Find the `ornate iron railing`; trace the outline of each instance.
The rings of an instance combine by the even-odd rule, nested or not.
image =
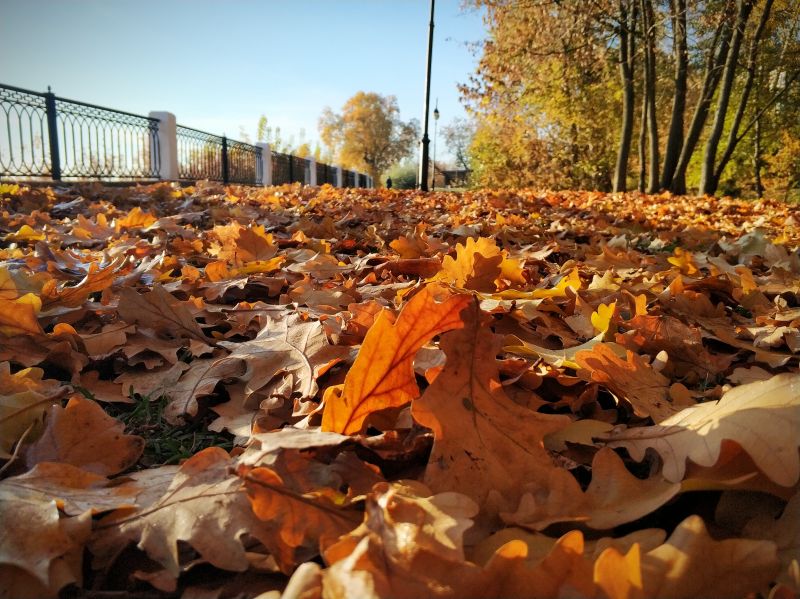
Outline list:
[[[77,101],[55,98],[58,127],[59,152],[62,178],[147,179],[159,179],[159,168],[158,119],[105,108]]]
[[[277,152],[272,152],[272,181],[273,185],[280,185],[298,182],[304,184],[310,180],[309,173],[309,161],[303,158],[289,154]]]
[[[261,158],[262,154],[262,148],[234,140],[226,140],[227,175],[226,182],[261,185],[263,178],[263,170]]]
[[[0,85],[0,109],[4,134],[0,140],[0,174],[13,176],[30,177],[51,176],[50,162],[47,103],[45,95],[13,87]]]
[[[223,141],[222,137],[187,127],[179,125],[176,127],[177,135],[178,172],[179,180],[194,181],[202,179],[215,180],[219,181],[223,180],[222,158]]]
[[[187,181],[206,179],[225,183],[260,184],[265,183],[264,159],[262,148],[180,125],[176,126],[174,135],[159,130],[160,118],[148,117],[57,97],[52,92],[42,93],[0,84],[0,177],[50,178],[54,180],[96,178],[107,180],[154,180],[164,177]],[[272,185],[298,182],[304,184],[316,179],[317,184],[337,184],[337,168],[326,164],[316,164],[313,178],[311,170],[313,161],[289,154],[271,152]],[[346,187],[366,186],[369,178],[344,170],[341,184]],[[170,131],[174,117],[167,115],[165,130]],[[174,160],[177,153],[177,173]]]
[[[64,178],[147,179],[159,179],[159,163],[158,120],[133,114],[57,97],[50,92],[40,93],[0,84],[0,128],[0,175],[16,177],[51,177],[56,180]]]
[[[323,163],[317,163],[316,167],[317,171],[317,184],[320,185],[328,184],[333,185],[337,185],[337,168],[333,166]]]

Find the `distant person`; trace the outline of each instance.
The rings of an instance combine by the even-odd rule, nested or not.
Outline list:
[[[392,182],[393,184],[391,177],[388,177],[386,180],[386,187],[387,189],[391,189],[392,187]]]

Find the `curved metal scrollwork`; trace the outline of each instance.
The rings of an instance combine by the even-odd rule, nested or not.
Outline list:
[[[158,119],[151,118],[105,108],[81,102],[57,98],[55,102],[57,119],[62,178],[141,179],[159,179]]]
[[[51,167],[48,150],[49,144],[45,95],[6,86],[0,86],[0,119],[4,120],[0,125],[3,129],[0,138],[0,174],[12,176],[33,177],[46,177],[51,175]]]

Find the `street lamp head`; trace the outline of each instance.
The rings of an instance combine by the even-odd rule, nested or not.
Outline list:
[[[433,113],[434,119],[438,121],[440,114],[437,107],[434,111]]]

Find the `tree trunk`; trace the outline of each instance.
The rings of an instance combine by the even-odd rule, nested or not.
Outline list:
[[[671,191],[676,194],[686,194],[686,189],[685,177],[687,168],[698,142],[707,118],[711,102],[719,82],[723,66],[727,60],[732,32],[730,8],[733,5],[729,2],[717,28],[706,59],[706,65],[701,94],[695,109],[680,155],[670,187]]]
[[[633,27],[629,28],[629,0],[619,0],[620,47],[619,51],[620,73],[624,90],[622,124],[613,188],[614,192],[623,192],[627,190],[627,173],[633,126],[635,97],[634,92],[633,65],[634,47],[634,32]],[[635,25],[635,18],[630,20]]]
[[[647,115],[648,111],[647,104],[643,99],[641,105],[641,110],[640,127],[638,145],[639,168],[638,191],[644,194],[646,182],[646,145],[647,123]]]
[[[671,120],[662,169],[661,188],[666,190],[670,185],[675,172],[683,143],[684,129],[684,119],[687,89],[688,65],[686,0],[670,0],[671,20],[673,32],[673,51],[675,62],[675,84]]]
[[[718,181],[714,175],[717,149],[722,135],[742,41],[746,25],[753,7],[754,0],[737,0],[738,8],[736,22],[731,43],[731,47],[726,61],[713,124],[704,151],[701,178],[699,191],[700,195],[713,194],[717,191]]]
[[[761,132],[760,117],[755,122],[754,136],[753,157],[754,178],[757,197],[762,198],[764,193],[764,189],[761,177],[761,169],[762,165],[761,152]]]
[[[647,115],[649,150],[648,184],[647,193],[657,193],[659,184],[659,159],[658,126],[656,108],[656,79],[655,56],[655,26],[652,0],[642,0],[642,8],[643,28],[645,43],[645,101],[647,105]]]
[[[728,137],[725,149],[715,170],[713,178],[717,185],[727,164],[740,140],[738,134],[745,112],[754,81],[756,70],[756,62],[760,40],[766,25],[774,0],[766,0],[758,26],[752,40],[747,63],[747,75],[739,103]]]

